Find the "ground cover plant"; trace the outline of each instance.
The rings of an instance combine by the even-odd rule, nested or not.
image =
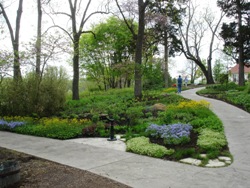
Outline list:
[[[227,102],[240,108],[248,112],[250,112],[250,85],[249,81],[245,86],[239,86],[233,82],[226,84],[219,84],[208,86],[204,89],[197,92],[197,94],[221,100]]]
[[[179,95],[161,90],[148,91],[144,93],[144,97],[140,100],[134,99],[133,93],[132,89],[116,89],[103,92],[97,91],[90,93],[83,93],[82,98],[78,101],[67,100],[63,110],[57,113],[57,116],[51,117],[36,118],[26,117],[2,117],[0,123],[0,130],[12,131],[17,133],[61,139],[67,139],[81,137],[110,137],[110,124],[114,125],[115,133],[122,134],[127,141],[127,151],[149,156],[154,157],[177,161],[187,157],[200,158],[200,154],[207,154],[206,158],[202,159],[204,164],[211,158],[215,158],[222,154],[228,156],[230,156],[227,146],[227,142],[224,133],[223,125],[219,118],[209,109],[209,103],[205,101],[193,101],[185,99]]]

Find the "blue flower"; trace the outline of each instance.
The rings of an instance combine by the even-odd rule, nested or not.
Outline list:
[[[24,122],[13,121],[9,122],[8,122],[4,120],[0,119],[0,126],[3,127],[9,128],[12,129],[18,126],[21,126],[25,124]]]
[[[152,137],[155,137],[164,139],[165,142],[169,144],[178,144],[184,142],[186,142],[186,140],[189,140],[191,129],[192,131],[192,126],[188,124],[184,124],[178,123],[179,124],[161,125],[151,124],[146,130],[146,132],[149,132]]]

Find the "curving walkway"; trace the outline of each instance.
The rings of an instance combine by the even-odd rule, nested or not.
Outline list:
[[[91,146],[87,144],[78,144],[73,142],[21,135],[0,131],[0,146],[33,155],[81,169],[90,171],[95,173],[118,181],[136,188],[225,188],[246,188],[250,186],[250,114],[243,111],[233,106],[220,101],[210,99],[206,99],[195,94],[198,89],[194,89],[182,92],[182,96],[195,100],[199,100],[204,99],[210,102],[212,110],[217,114],[224,123],[225,131],[229,145],[230,150],[234,157],[234,162],[230,166],[221,168],[203,168],[174,162],[161,160],[116,150],[99,147]]]

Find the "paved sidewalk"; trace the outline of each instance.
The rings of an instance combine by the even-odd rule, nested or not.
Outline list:
[[[33,155],[81,169],[90,171],[95,173],[115,180],[136,188],[225,188],[246,188],[250,186],[250,114],[228,104],[215,100],[209,99],[205,99],[211,103],[212,109],[223,121],[230,150],[234,157],[234,163],[227,167],[217,168],[204,168],[168,161],[157,159],[116,150],[93,146],[86,144],[81,144],[68,141],[63,141],[38,137],[21,135],[0,131],[0,146]],[[180,95],[195,100],[199,100],[204,99],[194,94],[199,89],[194,89],[185,91]]]

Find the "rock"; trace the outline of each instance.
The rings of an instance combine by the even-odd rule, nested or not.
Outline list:
[[[190,158],[184,158],[186,159],[181,159],[180,162],[181,162],[193,165],[199,166],[201,164],[201,160]]]
[[[154,111],[165,111],[166,109],[166,105],[165,105],[161,103],[157,103],[153,105],[152,108]]]
[[[204,166],[208,167],[222,167],[226,165],[225,163],[220,161],[217,159],[213,160],[209,160],[207,165]]]
[[[200,154],[201,159],[202,158],[206,158],[207,155],[205,154]]]
[[[220,156],[217,158],[222,161],[230,161],[231,163],[231,158],[230,157]]]

